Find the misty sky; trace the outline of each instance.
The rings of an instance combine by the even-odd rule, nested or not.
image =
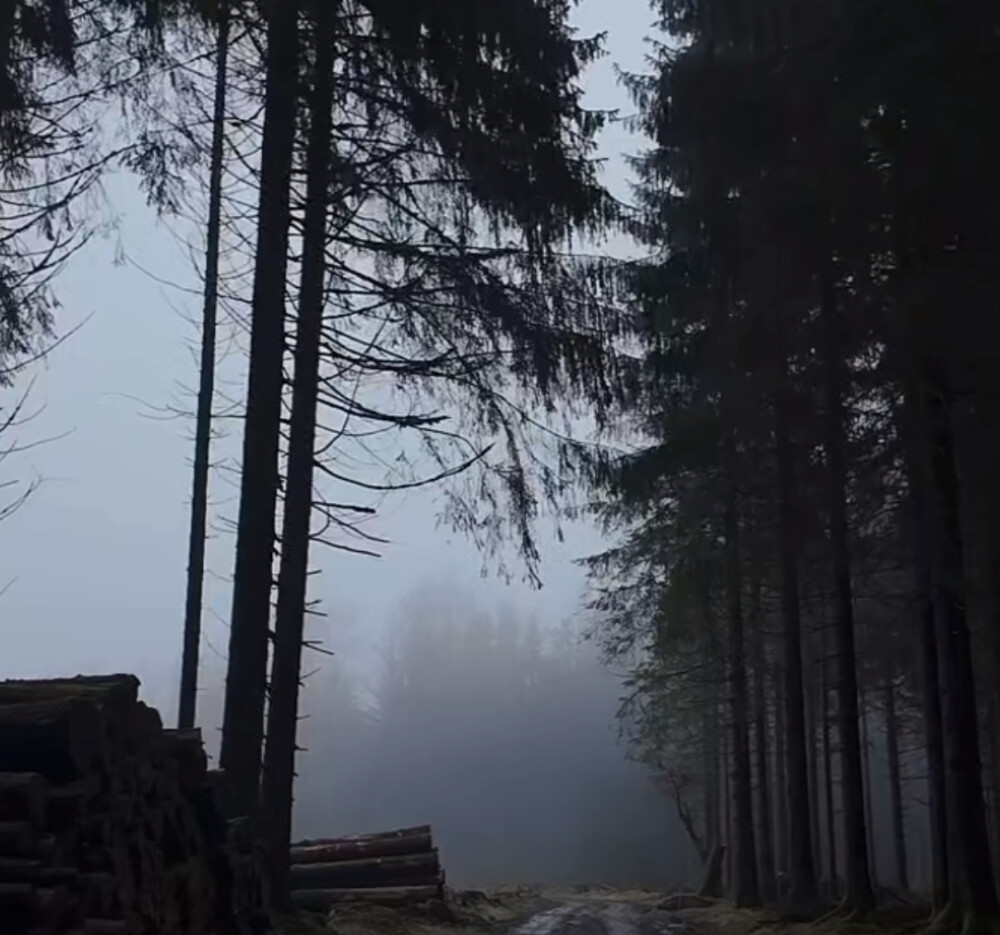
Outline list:
[[[200,307],[192,257],[183,241],[200,244],[182,222],[158,223],[129,178],[115,177],[106,182],[107,198],[119,214],[117,226],[78,255],[57,282],[60,334],[82,325],[37,373],[30,408],[39,415],[19,429],[15,442],[53,441],[4,461],[0,481],[40,477],[41,485],[24,509],[6,521],[0,543],[5,678],[125,670],[141,676],[145,697],[172,720],[179,666],[190,476],[191,424],[184,420],[155,418],[155,410],[178,404],[194,408],[186,392],[195,385],[194,326]],[[556,623],[578,611],[583,579],[571,559],[594,550],[600,540],[591,528],[574,528],[561,546],[542,528],[545,555],[542,592],[480,577],[481,560],[469,543],[436,526],[436,496],[426,490],[388,499],[373,530],[393,540],[380,561],[331,552],[314,556],[323,573],[312,589],[330,616],[324,628],[335,651],[358,660],[375,655],[386,620],[406,594],[428,582],[458,582],[480,601],[505,600],[544,623]],[[575,18],[583,33],[608,30],[608,56],[591,69],[586,86],[590,106],[630,108],[624,93],[616,84],[613,67],[642,68],[643,38],[653,17],[645,0],[584,0]],[[229,596],[226,581],[232,570],[232,538],[222,533],[211,542],[203,655],[208,660],[226,649]],[[616,194],[627,195],[627,171],[620,156],[641,144],[620,126],[605,133],[606,180]],[[235,516],[235,488],[215,476],[212,494],[217,515]],[[231,422],[218,452],[239,448],[240,427]]]

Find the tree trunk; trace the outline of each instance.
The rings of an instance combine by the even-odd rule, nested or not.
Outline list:
[[[838,667],[836,684],[845,849],[845,904],[863,913],[871,911],[875,904],[872,874],[867,847],[861,752],[858,729],[859,713],[847,499],[846,417],[844,409],[844,363],[834,287],[828,272],[821,304],[824,327],[825,363],[825,447],[827,462],[827,505],[834,592],[834,632]]]
[[[430,834],[419,833],[402,837],[365,840],[330,840],[296,844],[291,850],[291,860],[292,864],[329,863],[341,860],[358,860],[424,853],[429,853],[432,849],[432,840]]]
[[[950,900],[951,876],[943,726],[934,611],[932,595],[929,518],[926,503],[926,474],[921,446],[922,422],[916,409],[917,401],[915,387],[907,386],[908,463],[914,547],[913,555],[918,629],[922,675],[923,711],[927,768],[927,793],[932,875],[931,887],[932,907],[937,913],[943,910]]]
[[[706,898],[719,898],[723,893],[722,878],[724,859],[726,849],[724,845],[717,843],[712,849],[708,860],[705,866],[703,880],[697,895]]]
[[[878,871],[877,854],[875,840],[875,823],[873,809],[871,767],[871,747],[868,726],[868,716],[865,692],[863,686],[860,686],[860,721],[861,731],[862,777],[867,834],[866,839],[866,850],[870,871],[870,877],[873,888],[878,888]]]
[[[989,702],[989,744],[990,808],[992,840],[991,844],[994,861],[994,876],[1000,875],[1000,704],[995,693],[992,693]]]
[[[710,705],[704,717],[703,754],[703,806],[705,825],[704,839],[709,849],[721,843],[721,833],[719,817],[719,758],[717,721],[714,705]]]
[[[177,722],[180,729],[193,728],[196,718],[198,676],[205,561],[212,410],[214,387],[218,292],[218,274],[221,233],[221,213],[230,17],[229,0],[221,0],[218,9],[216,48],[216,68],[209,181],[209,196],[199,383],[195,434],[191,510],[181,678]]]
[[[776,888],[771,799],[768,738],[769,730],[766,690],[766,680],[765,639],[760,601],[760,580],[759,569],[755,568],[752,589],[751,620],[754,676],[753,680],[754,692],[753,702],[755,728],[758,795],[759,861],[761,895],[764,900],[770,902],[776,898]]]
[[[998,910],[989,845],[982,785],[977,705],[969,629],[965,611],[963,542],[960,527],[959,495],[951,423],[952,396],[945,362],[929,356],[923,362],[921,397],[929,455],[928,511],[932,536],[931,566],[944,733],[949,817],[954,823],[959,865],[955,868],[961,879],[967,904],[961,908],[980,920]],[[954,886],[951,891],[952,901],[958,895]]]
[[[831,898],[837,899],[839,895],[839,873],[837,855],[837,830],[835,816],[833,769],[830,723],[830,690],[828,669],[830,661],[826,651],[827,640],[824,635],[824,649],[821,681],[822,685],[822,745],[824,766],[825,806],[827,845],[827,860],[829,872],[829,890]]]
[[[724,824],[725,848],[725,884],[727,892],[731,892],[733,887],[733,846],[732,793],[730,779],[730,755],[728,739],[724,736],[722,740],[721,768],[722,766],[721,787],[723,800],[722,809]]]
[[[786,877],[788,870],[788,802],[786,792],[786,776],[785,733],[783,675],[782,668],[776,665],[775,670],[775,729],[774,736],[775,758],[774,782],[776,809],[776,876]]]
[[[727,608],[729,629],[729,676],[732,758],[733,824],[733,875],[731,879],[734,900],[737,907],[746,908],[760,906],[760,899],[754,827],[752,781],[748,732],[747,683],[739,540],[738,492],[734,470],[735,452],[734,442],[730,438],[727,443],[727,471],[729,488],[724,518]]]
[[[289,878],[293,889],[314,889],[411,886],[436,885],[440,877],[441,870],[436,849],[428,853],[377,858],[294,865],[289,872]]]
[[[813,659],[807,670],[810,676],[806,691],[808,701],[807,714],[807,749],[809,772],[809,802],[814,861],[818,879],[822,879],[822,844],[819,799],[819,718],[818,711],[820,700],[818,693],[819,680],[815,678],[816,660]]]
[[[899,747],[899,729],[896,708],[896,692],[894,678],[888,674],[884,683],[884,701],[886,724],[887,752],[889,771],[891,815],[896,869],[896,884],[902,893],[907,893],[909,889],[904,812]]]
[[[992,504],[991,509],[989,543],[990,572],[990,625],[991,647],[993,651],[992,670],[994,685],[990,694],[989,765],[990,786],[992,802],[991,815],[991,826],[993,837],[992,849],[995,877],[1000,875],[1000,530],[997,504]],[[994,456],[993,468],[1000,467],[1000,458]],[[989,413],[991,418],[999,415],[992,406]],[[995,500],[997,493],[991,493],[991,497]]]
[[[798,525],[796,520],[794,455],[788,420],[789,395],[787,364],[783,350],[778,359],[780,385],[774,401],[776,461],[778,490],[780,555],[782,583],[782,612],[784,628],[785,722],[786,736],[789,863],[789,902],[796,909],[812,909],[818,900],[811,833],[804,709],[798,555]]]
[[[293,155],[299,58],[298,3],[293,0],[272,5],[268,22],[264,114],[260,166],[258,222],[251,315],[251,337],[231,623],[220,762],[231,778],[230,806],[236,814],[256,814],[259,796],[266,689],[281,416],[285,294],[290,216],[290,179]]]
[[[333,98],[333,54],[334,9],[332,0],[320,0],[314,6],[314,29],[315,61],[310,110],[301,289],[296,334],[286,491],[285,495],[271,687],[263,781],[263,804],[269,827],[269,848],[271,895],[276,907],[292,909],[289,865],[299,688],[307,588],[320,351],[325,293],[326,224],[328,209]]]

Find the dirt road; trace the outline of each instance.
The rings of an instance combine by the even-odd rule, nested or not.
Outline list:
[[[648,903],[616,899],[603,900],[591,898],[539,912],[512,928],[510,935],[683,935],[685,926],[676,913],[662,910]]]

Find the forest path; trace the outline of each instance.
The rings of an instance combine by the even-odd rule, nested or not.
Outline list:
[[[508,935],[681,935],[687,928],[676,912],[663,910],[643,899],[629,899],[627,894],[607,896],[591,895],[536,913],[513,927]]]

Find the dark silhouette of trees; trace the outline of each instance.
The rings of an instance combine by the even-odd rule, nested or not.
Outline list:
[[[644,658],[635,669],[634,741],[651,763],[660,755],[675,774],[691,756],[655,712],[679,691],[689,699],[692,666],[717,700],[745,693],[735,656],[750,659],[754,689],[769,668],[753,717],[755,741],[775,751],[775,814],[759,795],[755,827],[773,822],[782,901],[801,909],[818,904],[817,871],[849,911],[871,912],[882,879],[906,889],[911,877],[906,822],[908,765],[926,778],[937,929],[962,920],[970,931],[994,916],[996,900],[980,745],[995,693],[975,690],[995,678],[991,516],[995,495],[974,462],[973,447],[991,451],[998,425],[986,398],[994,399],[992,319],[983,310],[996,294],[986,266],[997,245],[983,212],[997,192],[996,141],[986,130],[984,90],[997,68],[981,37],[996,26],[994,13],[964,5],[905,13],[902,6],[818,3],[805,11],[768,4],[746,15],[724,0],[655,4],[667,43],[656,51],[652,75],[628,78],[650,148],[636,158],[636,210],[629,227],[647,253],[621,271],[632,301],[642,374],[622,400],[622,418],[642,435],[633,451],[581,458],[602,519],[619,544],[590,562],[599,632],[610,654],[638,648]],[[688,601],[706,567],[715,569],[699,628],[709,633],[757,600],[762,624],[730,634],[729,667],[677,604]],[[738,752],[744,715],[733,708],[730,752],[737,851],[748,780]],[[925,741],[916,761],[903,754],[900,737],[919,714]],[[880,838],[883,827],[895,870],[878,873],[868,843]],[[985,774],[997,788],[989,755]],[[769,764],[758,752],[760,778]]]

